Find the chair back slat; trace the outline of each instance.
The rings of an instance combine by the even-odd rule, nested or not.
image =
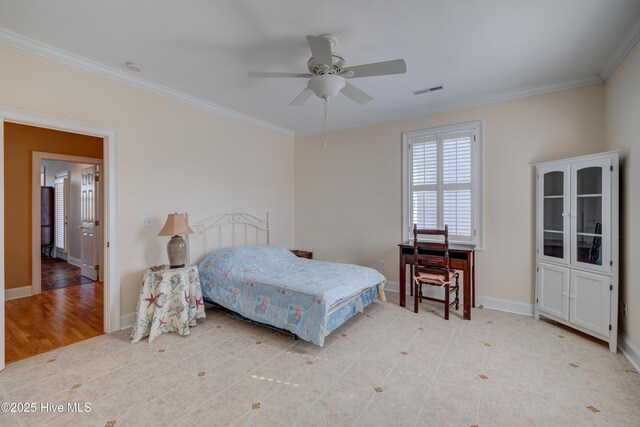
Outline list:
[[[419,254],[418,253],[419,261],[419,266],[427,265],[430,266],[445,267],[444,258],[444,255]]]
[[[444,235],[444,230],[436,229],[417,229],[417,234],[424,235]],[[416,226],[414,223],[414,227]]]
[[[444,252],[447,248],[444,243],[441,243],[429,241],[428,244],[423,243],[419,244],[419,245],[423,251],[425,250],[431,252]]]

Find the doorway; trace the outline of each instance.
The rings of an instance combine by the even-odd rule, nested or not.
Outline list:
[[[99,172],[102,165],[103,139],[22,125],[6,125],[5,153],[6,183],[5,202],[12,207],[4,212],[7,221],[16,225],[7,232],[8,240],[17,243],[30,236],[17,219],[24,214],[26,198],[20,192],[30,186],[26,179],[31,175],[31,295],[6,301],[6,361],[9,363],[103,334],[103,286],[98,277],[101,255],[98,249],[101,235],[101,197]],[[5,279],[8,286],[20,285],[24,272],[19,262],[7,267]],[[20,244],[14,244],[10,249],[10,256],[19,260],[26,255]],[[100,158],[69,155],[59,152],[92,153]],[[25,166],[22,161],[29,153],[32,161]],[[43,148],[54,152],[28,151]]]
[[[79,294],[67,299],[72,304],[91,298],[101,306],[105,303],[101,321],[100,333],[119,330],[119,282],[113,279],[118,278],[118,252],[116,192],[117,188],[116,145],[116,131],[110,128],[17,110],[0,107],[0,186],[7,192],[6,147],[6,128],[14,124],[30,126],[97,137],[102,140],[104,162],[102,171],[104,210],[104,223],[99,224],[103,227],[104,238],[99,244],[103,267],[100,272],[102,281],[89,292],[82,286],[72,286],[65,289],[75,289]],[[7,232],[13,225],[7,221],[6,214],[13,206],[6,203],[5,199],[0,197],[0,262],[0,280],[2,284],[0,294],[0,330],[3,335],[0,339],[0,369],[4,369],[6,342],[5,314],[9,316],[9,308],[5,303],[5,297],[12,298],[23,293],[31,294],[33,286],[41,287],[41,281],[33,281],[32,286],[7,287],[7,267],[12,267],[14,263],[12,258],[6,259],[12,248],[13,241],[7,239]],[[81,328],[83,323],[76,320],[75,326]],[[44,308],[44,306],[36,303],[35,307]],[[38,246],[38,258],[42,255]],[[38,262],[38,271],[42,267]],[[41,173],[38,166],[37,174]],[[25,300],[21,298],[14,301]],[[30,220],[32,215],[28,214]],[[79,291],[85,289],[84,293]]]
[[[102,280],[103,255],[101,250],[103,214],[102,209],[104,205],[101,176],[103,163],[102,159],[43,152],[33,152],[32,201],[32,266],[32,295],[48,290],[88,284]]]

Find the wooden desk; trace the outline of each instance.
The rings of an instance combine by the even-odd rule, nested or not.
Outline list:
[[[451,269],[460,270],[463,272],[463,317],[469,321],[471,318],[471,306],[475,307],[475,253],[473,248],[454,247],[450,243],[449,252],[450,261],[449,265]],[[407,241],[398,245],[399,249],[399,289],[400,295],[399,300],[400,306],[404,307],[406,303],[406,265],[414,265],[413,246],[413,242]],[[427,253],[432,252],[437,252],[429,242],[419,243],[419,251]],[[410,277],[413,282],[413,270],[411,270]]]

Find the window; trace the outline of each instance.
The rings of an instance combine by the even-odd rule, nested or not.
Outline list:
[[[56,174],[54,180],[55,208],[55,243],[56,251],[59,251],[63,253],[67,252],[67,238],[68,216],[69,173],[68,171]]]
[[[406,241],[412,237],[412,229],[414,222],[420,228],[443,228],[447,224],[451,242],[482,246],[481,219],[481,122],[475,122],[403,133],[403,173],[404,177],[403,190],[403,236]]]

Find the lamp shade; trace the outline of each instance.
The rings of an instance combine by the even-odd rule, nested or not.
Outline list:
[[[175,213],[168,215],[165,225],[159,233],[158,236],[190,235],[195,233],[188,225],[186,218],[184,214]]]

